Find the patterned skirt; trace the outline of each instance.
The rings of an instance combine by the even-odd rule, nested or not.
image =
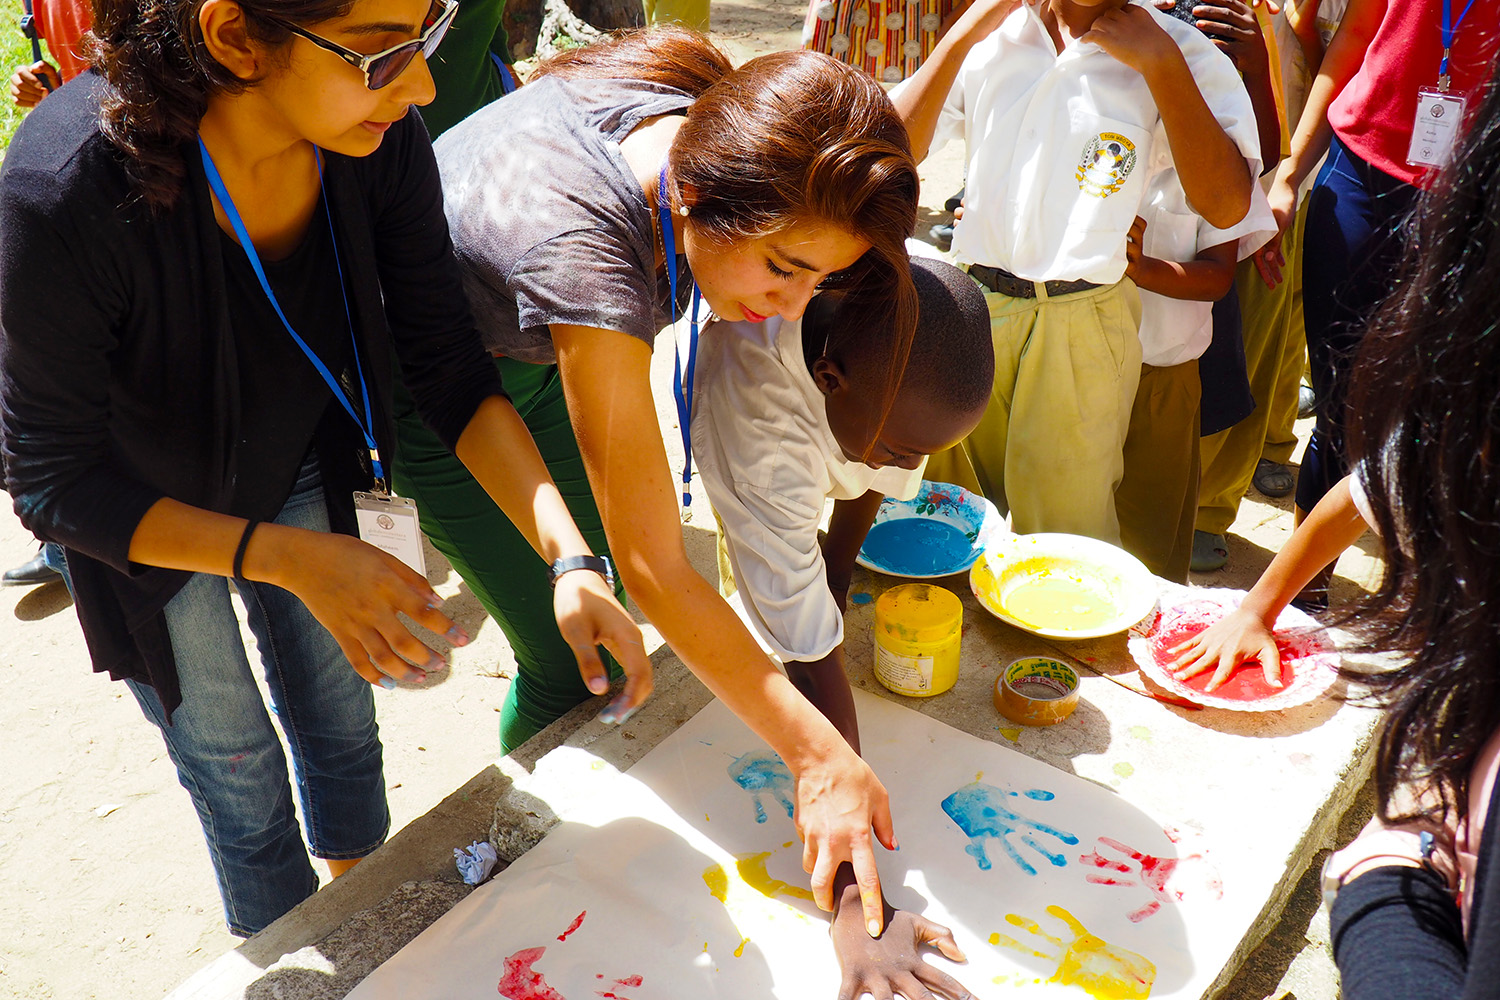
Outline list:
[[[830,55],[852,66],[863,69],[880,82],[894,83],[910,77],[932,51],[955,5],[955,0],[810,0],[803,33],[803,47]]]

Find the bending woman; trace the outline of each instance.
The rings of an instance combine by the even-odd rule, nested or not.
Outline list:
[[[589,553],[475,334],[445,225],[437,167],[419,118],[406,112],[433,96],[426,62],[453,13],[445,0],[103,0],[96,9],[100,76],[84,75],[49,98],[20,127],[0,173],[0,399],[8,487],[23,523],[43,539],[63,543],[94,668],[126,682],[162,737],[202,820],[231,931],[245,936],[260,930],[318,887],[294,812],[286,764],[241,641],[225,577],[236,578],[293,761],[311,849],[338,873],[383,842],[389,823],[371,686],[422,681],[443,659],[405,629],[398,611],[457,645],[466,641],[423,576],[356,537],[353,492],[376,488],[393,454],[391,349],[424,416],[545,559]],[[602,690],[596,642],[626,656],[641,698],[650,682],[638,631],[598,575],[572,572],[558,583],[556,617]]]
[[[626,589],[682,660],[784,760],[797,778],[797,818],[817,900],[829,909],[840,862],[854,860],[863,888],[865,926],[884,922],[870,844],[871,824],[887,847],[894,843],[885,791],[869,768],[769,659],[714,588],[689,565],[649,378],[653,339],[687,301],[694,281],[712,312],[731,319],[798,318],[818,286],[832,276],[885,291],[877,322],[895,322],[903,352],[892,362],[893,386],[915,325],[915,299],[903,242],[914,226],[918,179],[903,126],[880,88],[866,76],[823,55],[789,51],[756,58],[737,70],[703,38],[683,29],[655,28],[566,54],[541,67],[522,88],[445,133],[437,146],[451,226],[482,335],[591,545],[611,550]],[[514,747],[587,695],[571,675],[549,623],[532,609],[546,601],[546,564],[525,550],[501,515],[417,422],[401,421],[403,459],[397,481],[422,503],[425,528],[511,637],[520,667],[502,723],[502,745]],[[670,266],[678,271],[678,303],[669,302]]]

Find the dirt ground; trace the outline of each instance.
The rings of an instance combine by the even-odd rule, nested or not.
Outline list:
[[[0,997],[141,1000],[157,998],[238,942],[224,930],[217,893],[195,815],[160,741],[124,686],[92,673],[71,602],[62,585],[0,590],[0,675],[6,682],[4,731],[0,742],[0,955]],[[513,662],[500,632],[440,556],[428,549],[432,582],[448,601],[447,609],[476,639],[425,685],[377,692],[391,810],[396,829],[420,815],[490,762],[497,751],[496,726]],[[786,0],[716,0],[713,11],[716,34],[737,57],[797,45],[804,5]],[[1288,505],[1251,494],[1231,535],[1231,568],[1200,580],[1206,585],[1247,587],[1291,531]],[[962,167],[952,146],[924,165],[924,232],[942,201],[958,187]],[[4,503],[0,513],[0,568],[29,560],[36,546]],[[1290,919],[1281,960],[1268,959],[1266,996],[1301,947],[1310,908]],[[1369,542],[1345,556],[1334,599],[1348,598],[1356,580],[1370,579]],[[1334,993],[1298,989],[1304,1000]]]

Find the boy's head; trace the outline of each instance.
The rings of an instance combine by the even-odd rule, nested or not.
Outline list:
[[[916,468],[924,456],[943,451],[966,437],[977,425],[989,401],[993,384],[994,360],[987,303],[975,282],[952,265],[925,258],[912,258],[911,270],[918,297],[918,323],[904,370],[892,372],[892,338],[857,296],[828,293],[815,298],[804,315],[803,338],[810,371],[824,398],[829,426],[848,460],[878,467]],[[888,397],[894,399],[886,413],[883,404]]]

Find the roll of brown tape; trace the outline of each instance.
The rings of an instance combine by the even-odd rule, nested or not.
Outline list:
[[[997,679],[993,696],[996,709],[1009,720],[1030,726],[1044,726],[1061,722],[1072,714],[1078,702],[1079,677],[1071,667],[1057,660],[1044,657],[1026,657],[1010,662]]]

